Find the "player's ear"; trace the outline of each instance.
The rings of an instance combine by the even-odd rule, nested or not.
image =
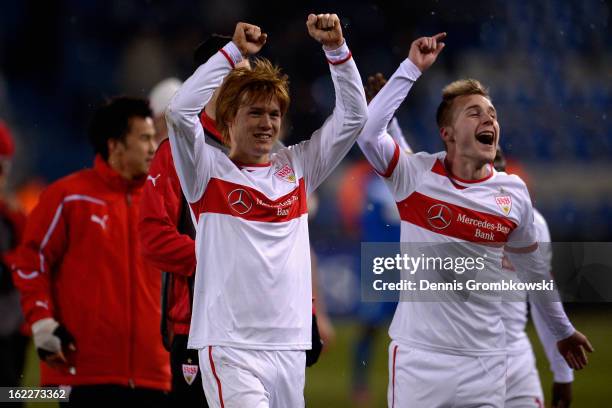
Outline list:
[[[109,157],[112,156],[115,151],[117,151],[118,148],[120,148],[121,144],[119,140],[114,138],[110,138],[107,140],[107,144],[108,152]]]
[[[454,138],[453,133],[451,128],[447,126],[442,126],[444,127],[440,127],[439,132],[440,136],[446,146],[449,142],[454,142]]]

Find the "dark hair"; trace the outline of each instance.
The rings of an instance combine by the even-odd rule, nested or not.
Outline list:
[[[507,163],[502,149],[498,146],[496,153],[496,155],[493,162],[494,168],[498,171],[505,172],[506,170],[506,165]]]
[[[112,98],[96,109],[90,122],[89,129],[89,137],[96,154],[100,154],[104,160],[108,160],[108,140],[113,139],[124,141],[130,127],[130,119],[137,117],[145,118],[154,116],[148,102],[146,99],[123,96]]]

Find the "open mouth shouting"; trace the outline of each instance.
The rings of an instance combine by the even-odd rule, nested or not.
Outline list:
[[[495,135],[493,131],[486,130],[488,131],[483,131],[476,134],[476,138],[478,142],[486,145],[493,146],[495,142]]]

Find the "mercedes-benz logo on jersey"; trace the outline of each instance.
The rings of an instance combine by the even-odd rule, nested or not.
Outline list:
[[[228,194],[228,200],[229,204],[233,211],[241,215],[246,213],[250,211],[253,205],[253,201],[250,195],[246,190],[242,189],[235,189]]]
[[[440,204],[436,204],[431,206],[428,210],[427,215],[427,220],[429,224],[432,228],[441,230],[447,228],[451,224],[452,218],[452,211],[446,205]]]

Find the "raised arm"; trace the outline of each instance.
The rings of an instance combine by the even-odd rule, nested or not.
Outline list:
[[[407,141],[396,117],[393,117],[387,127],[387,132],[393,139],[400,149],[406,153],[414,153]],[[379,72],[379,73],[368,77],[365,88],[366,97],[368,105],[386,83],[386,79],[383,74]]]
[[[396,143],[388,133],[387,128],[397,109],[404,100],[412,86],[422,73],[432,65],[444,47],[443,40],[447,34],[439,33],[432,37],[422,37],[414,41],[411,45],[408,58],[401,63],[399,67],[386,84],[373,99],[368,107],[368,120],[358,140],[359,146],[368,160],[379,173],[385,175],[396,153]]]
[[[309,193],[316,189],[338,164],[351,148],[355,141],[366,120],[367,108],[364,92],[359,73],[343,36],[339,18],[334,14],[308,15],[307,26],[310,36],[322,44],[329,65],[335,93],[335,107],[333,113],[326,121],[321,128],[314,132],[310,140],[301,143],[291,148],[304,169],[307,189]]]
[[[196,70],[192,76],[181,87],[168,106],[166,113],[166,117],[173,158],[182,189],[188,202],[196,202],[202,195],[208,179],[211,156],[213,151],[204,141],[204,133],[199,120],[199,114],[212,97],[215,91],[221,84],[226,75],[247,56],[257,53],[266,42],[267,35],[261,32],[259,27],[245,23],[238,23],[231,41]]]

